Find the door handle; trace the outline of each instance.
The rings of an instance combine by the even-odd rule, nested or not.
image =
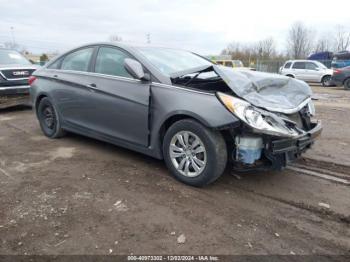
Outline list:
[[[97,88],[97,85],[93,83],[86,86],[90,87],[88,88]]]
[[[96,84],[94,83],[90,83],[92,84],[89,84],[86,86],[90,89],[94,90],[98,90],[98,88]]]

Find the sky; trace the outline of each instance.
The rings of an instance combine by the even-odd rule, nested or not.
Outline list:
[[[292,24],[299,21],[312,28],[316,35],[328,35],[337,25],[341,25],[350,31],[350,0],[339,0],[334,4],[328,1],[314,0],[294,0],[290,1],[264,0],[259,1],[247,0],[236,1],[232,0],[129,0],[62,0],[58,1],[38,0],[0,0],[0,44],[6,41],[14,41],[34,53],[57,51],[61,52],[86,43],[108,41],[111,35],[118,35],[126,42],[142,44],[147,42],[147,34],[149,34],[152,45],[163,46],[186,49],[205,55],[219,54],[229,43],[234,41],[247,43],[257,41],[272,36],[276,41],[278,50],[283,52],[288,30]]]

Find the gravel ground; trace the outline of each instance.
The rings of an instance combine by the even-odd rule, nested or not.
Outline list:
[[[214,184],[202,189],[188,187],[174,180],[169,174],[163,162],[105,143],[71,134],[62,139],[50,140],[43,136],[33,112],[23,107],[0,111],[0,254],[206,254],[309,254],[350,254],[350,191],[347,185],[289,170],[268,173],[234,174],[229,170]],[[314,87],[318,114],[325,128],[321,138],[300,164],[342,173],[342,178],[349,178],[350,140],[349,135],[350,121],[346,120],[350,112],[350,93],[337,89]]]

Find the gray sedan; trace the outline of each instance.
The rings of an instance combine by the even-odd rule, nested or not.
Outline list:
[[[60,138],[68,131],[105,141],[164,160],[171,173],[180,181],[193,186],[204,186],[216,180],[223,173],[229,161],[231,167],[238,171],[274,169],[280,169],[310,147],[322,129],[320,123],[311,121],[314,112],[310,88],[304,82],[281,76],[249,71],[239,72],[216,65],[201,56],[187,51],[145,46],[134,46],[122,44],[98,43],[80,47],[65,53],[35,72],[31,79],[31,99],[43,133],[50,138]]]

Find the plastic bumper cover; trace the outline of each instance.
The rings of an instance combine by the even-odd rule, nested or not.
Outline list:
[[[21,85],[19,86],[9,86],[1,87],[0,85],[0,95],[8,95],[25,94],[23,95],[28,94],[29,96],[29,92],[30,86],[28,85]]]
[[[272,167],[275,169],[280,169],[286,166],[290,162],[296,159],[304,152],[311,147],[314,142],[315,138],[321,134],[322,130],[322,125],[320,121],[316,123],[312,123],[312,129],[308,131],[304,134],[300,136],[294,138],[290,138],[274,140],[270,141],[270,142],[265,150],[265,155],[272,163]]]

